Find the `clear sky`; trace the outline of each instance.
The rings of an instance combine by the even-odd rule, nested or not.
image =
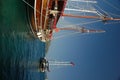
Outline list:
[[[77,34],[54,40],[51,43],[51,45],[48,52],[47,58],[49,59],[53,59],[63,61],[73,61],[76,65],[73,67],[67,66],[69,67],[54,68],[56,67],[51,68],[51,72],[48,73],[48,76],[49,80],[118,80],[120,76],[120,35],[119,37],[120,31],[120,23],[117,23],[107,22],[111,24],[104,24],[103,22],[99,22],[97,23],[86,25],[81,25],[87,28],[98,29],[102,29],[107,31],[105,33],[97,34]],[[98,5],[103,9],[108,12],[120,15],[120,0],[98,0]],[[78,24],[76,23],[77,21],[80,25],[81,24],[81,20],[83,21],[87,21],[84,19],[74,19],[74,21],[72,17],[72,20],[69,18],[64,18],[64,20],[59,20],[62,21],[66,21],[66,23],[75,24],[73,23]],[[66,25],[63,22],[62,25],[59,21],[58,26]],[[64,35],[68,33],[60,32],[60,34],[64,33]],[[67,20],[69,19],[69,21]],[[88,21],[90,21],[89,19]]]

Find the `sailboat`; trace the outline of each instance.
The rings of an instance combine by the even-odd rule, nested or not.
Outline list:
[[[27,11],[28,9],[28,15],[30,22],[31,29],[35,37],[39,39],[39,40],[43,42],[47,42],[52,40],[53,33],[58,32],[61,30],[71,30],[76,31],[82,33],[101,33],[105,32],[104,30],[100,30],[88,29],[84,27],[75,27],[77,26],[71,27],[66,27],[60,28],[56,27],[56,26],[59,21],[60,17],[65,17],[82,18],[100,20],[105,23],[105,22],[110,20],[115,21],[119,21],[120,19],[120,18],[114,18],[110,16],[106,13],[102,13],[99,11],[93,8],[91,10],[89,9],[78,9],[81,7],[77,6],[79,7],[75,9],[75,7],[71,8],[69,8],[68,4],[70,4],[69,2],[72,2],[71,6],[72,5],[76,6],[74,5],[78,4],[79,6],[79,3],[95,4],[98,2],[95,0],[34,0],[30,1],[32,0],[26,0],[28,1],[23,0],[28,6]],[[93,16],[94,15],[82,15],[67,13],[67,14],[64,12],[70,12],[68,11],[79,12],[89,13],[92,14],[97,14]],[[32,8],[33,8],[33,10],[29,10]]]

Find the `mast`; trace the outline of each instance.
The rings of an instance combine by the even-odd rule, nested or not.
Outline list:
[[[55,31],[58,32],[61,30],[68,30],[77,31],[83,33],[102,33],[106,31],[102,30],[97,30],[91,29],[87,29],[84,27],[67,27],[65,28],[56,28]]]
[[[77,9],[65,8],[66,11],[76,11],[83,12],[92,13],[96,13],[97,15],[97,11],[93,10],[89,10],[81,9]]]
[[[66,14],[62,14],[62,16],[68,17],[81,18],[96,19],[99,19],[107,21],[110,20],[114,20],[115,21],[120,20],[120,18],[115,18],[103,16],[86,16],[78,15]]]
[[[97,1],[93,0],[68,0],[70,1],[81,2],[93,3],[97,3]]]
[[[89,15],[91,16],[87,15],[78,15],[74,14],[76,15],[68,13],[63,13],[62,16],[67,17],[80,18],[94,19],[100,19],[104,21],[110,21],[108,20],[116,21],[120,20],[120,18],[116,18],[108,16],[103,13],[100,12],[93,7],[92,8],[91,10],[91,6],[93,6],[96,2],[97,4],[97,1],[95,0],[69,0],[69,2],[68,3],[72,5],[67,5],[65,9],[67,11],[74,11],[87,13],[91,13],[95,14],[95,16],[93,15],[94,16]],[[81,2],[87,6],[87,7],[84,8],[84,6],[77,5],[77,3],[78,3]],[[94,3],[94,4],[90,5],[92,4],[90,3]],[[75,6],[70,6],[73,5]],[[76,3],[76,7],[75,5]]]

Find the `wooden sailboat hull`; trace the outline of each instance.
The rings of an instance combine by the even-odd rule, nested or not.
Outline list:
[[[32,7],[33,5],[33,10],[29,10],[29,14],[31,26],[31,28],[35,36],[39,38],[41,41],[45,42],[51,40],[51,39],[53,32],[53,31],[56,27],[56,25],[58,21],[64,10],[66,4],[66,0],[31,0],[33,1],[29,0],[28,1],[28,2],[32,2],[33,3],[29,3]],[[29,7],[28,9],[30,9]]]

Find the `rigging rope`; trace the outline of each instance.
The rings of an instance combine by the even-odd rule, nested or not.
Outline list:
[[[107,13],[111,13],[109,14],[120,17],[120,15],[109,12]]]
[[[77,2],[75,6],[73,4],[75,4],[75,3],[72,4],[72,2],[70,1],[67,3],[68,8],[72,7],[73,10],[74,8],[79,10],[80,9],[81,11],[79,11],[79,13],[84,13],[85,16],[85,13],[87,13],[87,12],[81,12],[81,11],[84,11],[84,9],[80,9],[80,5]],[[93,14],[97,14],[95,13],[95,8],[92,7],[91,5],[88,5],[88,3],[86,4],[87,7],[86,8],[88,7],[88,8],[92,8],[91,12],[89,11],[90,13],[92,13],[92,11],[94,11],[94,13]],[[78,12],[75,11],[74,13],[78,13]],[[68,11],[69,14],[71,11]],[[85,11],[87,11],[87,9]],[[68,4],[69,4],[69,5]],[[71,5],[70,4],[71,4]],[[67,7],[66,8],[67,8]],[[89,10],[89,9],[88,9]]]
[[[120,22],[120,21],[118,22],[108,22],[110,23],[106,22],[105,24],[119,24]]]
[[[111,16],[107,13],[109,12],[107,12],[101,8],[97,5],[95,5],[97,8],[101,10],[101,11],[109,16]],[[104,14],[103,14],[98,11],[99,13],[100,14],[102,15],[100,16],[104,16]]]
[[[110,16],[112,15],[116,16],[120,17],[120,15],[109,12],[104,10],[97,5],[94,5],[103,12],[109,15]],[[108,14],[112,14],[110,15]]]
[[[74,33],[70,33],[66,35],[63,35],[52,39],[54,40],[62,38],[73,35],[81,33],[82,32],[76,32]]]
[[[33,9],[35,8],[27,2],[28,1],[22,0],[23,2],[27,4],[27,5]],[[41,14],[39,10],[36,10],[36,13],[37,11],[40,15]],[[46,16],[42,14],[44,18]]]
[[[86,22],[78,24],[77,23],[76,26],[83,25],[94,23],[102,21],[103,20],[95,20],[97,21],[93,20],[95,21]],[[73,25],[66,25],[70,27],[71,26],[75,26],[75,25],[71,24]],[[63,28],[65,27],[61,27],[59,28]]]
[[[117,10],[120,11],[120,9],[116,7],[110,3],[106,0],[103,0],[104,2],[112,7]]]
[[[113,16],[111,15],[120,17],[120,15],[109,12],[106,11],[101,8],[97,5],[95,5],[96,7],[109,16],[111,17]],[[113,24],[120,23],[120,22],[112,22],[108,23],[104,23],[107,24]]]
[[[83,25],[94,23],[102,21],[103,20],[95,20],[97,21],[92,21],[80,24]]]

